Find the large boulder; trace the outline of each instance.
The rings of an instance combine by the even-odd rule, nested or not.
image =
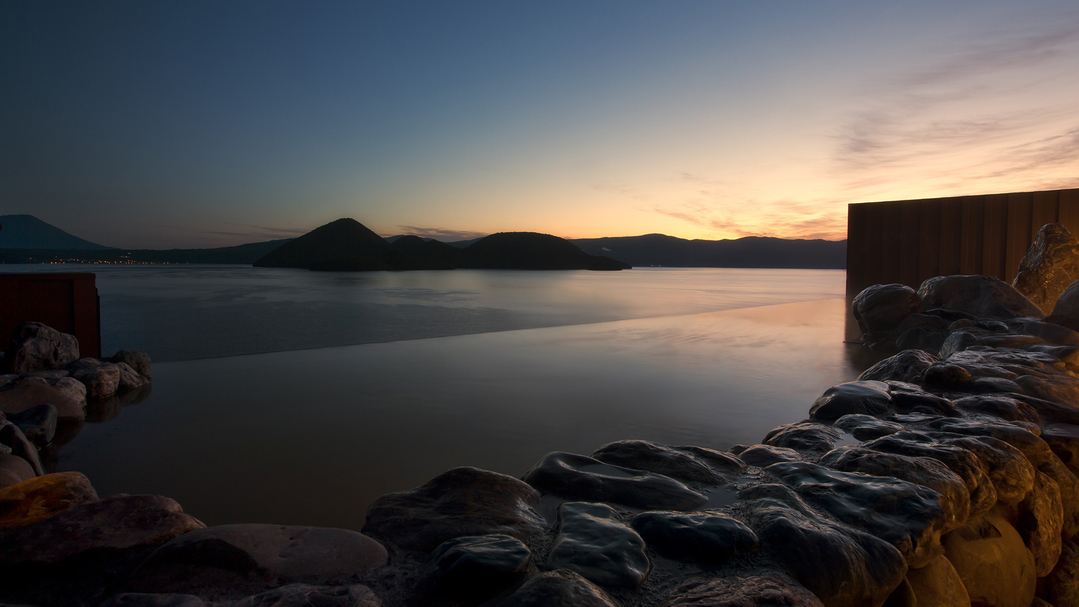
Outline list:
[[[940,276],[928,279],[921,284],[917,293],[928,308],[943,308],[965,312],[978,317],[990,317],[1005,318],[1022,317],[1043,318],[1044,314],[1038,307],[1007,283],[990,276],[966,275]]]
[[[13,329],[1,364],[8,372],[19,374],[62,368],[67,364],[79,358],[79,347],[77,339],[73,335],[62,333],[39,322],[23,322]]]
[[[856,381],[840,384],[828,389],[813,404],[810,409],[810,418],[815,421],[832,422],[847,414],[863,414],[873,416],[883,415],[887,412],[892,400],[887,383],[877,381]]]
[[[1008,522],[999,516],[988,515],[970,522],[966,526],[945,535],[942,539],[947,559],[951,562],[963,583],[973,605],[991,605],[995,607],[1029,607],[1034,599],[1036,580],[1036,571],[1034,557],[1024,544],[1020,535]]]
[[[1052,312],[1045,320],[1050,323],[1055,323],[1079,332],[1079,280],[1068,286],[1058,298],[1052,310]]]
[[[902,284],[877,285],[868,287],[859,293],[852,302],[852,312],[862,332],[870,338],[883,337],[893,341],[898,335],[897,330],[902,322],[910,315],[920,313],[926,309],[914,289]]]
[[[128,590],[148,592],[182,592],[215,597],[234,595],[286,584],[300,583],[317,585],[346,583],[355,575],[383,566],[388,558],[386,549],[376,541],[358,532],[342,529],[262,524],[232,524],[191,530],[161,546],[146,558],[128,581]]]
[[[907,574],[907,581],[910,585],[919,606],[950,607],[971,607],[971,602],[962,581],[951,562],[942,555],[932,560],[924,567],[917,569],[910,569]]]
[[[541,495],[527,484],[510,476],[470,467],[461,467],[449,470],[416,489],[381,496],[369,507],[363,532],[384,539],[406,549],[430,551],[449,539],[466,536],[504,534],[521,539],[543,531],[548,524],[536,511]]]
[[[0,391],[0,412],[7,414],[17,414],[43,404],[52,404],[57,410],[58,421],[82,421],[86,415],[86,390],[82,383],[68,376],[50,381],[39,377],[21,377]]]
[[[1015,289],[1036,305],[1047,315],[1051,313],[1058,298],[1068,286],[1079,279],[1079,242],[1061,223],[1050,223],[1041,227],[1026,254],[1020,263],[1019,271],[1012,284]]]
[[[35,477],[0,491],[0,530],[28,527],[78,505],[98,501],[98,495],[86,477],[79,472],[62,472]]]
[[[565,502],[559,508],[560,529],[546,563],[549,569],[569,569],[596,584],[634,589],[642,585],[653,567],[645,551],[645,542],[637,533],[621,522],[612,508],[604,504],[576,502]]]

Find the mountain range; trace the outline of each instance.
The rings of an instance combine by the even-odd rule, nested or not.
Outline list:
[[[750,237],[731,240],[690,240],[659,234],[641,236],[576,239],[568,240],[588,255],[613,258],[636,267],[711,267],[844,269],[846,257],[846,241],[809,240]],[[102,246],[72,235],[30,215],[2,215],[0,222],[0,263],[29,263],[54,261],[252,264],[272,251],[297,239],[282,239],[221,248],[156,250],[148,249],[120,249]],[[391,246],[397,260],[390,264],[404,270],[419,263],[427,267],[437,258],[442,258],[444,265],[457,267],[458,261],[445,261],[453,256],[448,249],[463,250],[483,239],[445,243],[413,236],[396,236],[383,239],[365,228],[373,237]]]

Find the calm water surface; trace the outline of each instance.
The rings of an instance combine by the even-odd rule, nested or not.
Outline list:
[[[106,348],[137,347],[151,351],[156,361],[152,393],[139,404],[99,408],[90,422],[53,457],[54,467],[85,472],[103,495],[120,492],[168,494],[206,523],[268,522],[361,528],[367,505],[380,494],[412,488],[453,466],[471,465],[519,476],[550,450],[589,453],[607,441],[636,438],[725,449],[736,443],[754,443],[777,424],[803,419],[812,400],[830,385],[856,377],[862,366],[843,343],[843,272],[779,270],[635,270],[627,272],[444,272],[329,274],[233,267],[97,268]],[[127,325],[143,328],[141,340]]]

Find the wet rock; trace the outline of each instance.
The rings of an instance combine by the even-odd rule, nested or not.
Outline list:
[[[560,570],[542,573],[532,577],[513,594],[497,605],[497,607],[618,607],[618,603],[612,599],[602,590],[572,571]]]
[[[1045,598],[1055,607],[1079,607],[1079,545],[1071,541],[1065,540],[1062,545],[1062,551],[1056,566],[1044,581]]]
[[[1007,393],[1024,392],[1023,388],[1017,383],[1009,379],[990,377],[979,377],[970,383],[967,391],[978,394]]]
[[[798,581],[829,607],[853,607],[865,605],[881,605],[905,577],[907,566],[902,554],[891,544],[866,533],[846,528],[816,516],[788,488],[778,485],[759,485],[741,494],[747,520],[756,531],[764,547],[769,548]]]
[[[1005,335],[989,335],[981,337],[981,341],[984,346],[995,348],[1010,348],[1025,349],[1031,346],[1045,345],[1045,340],[1039,337],[1028,335],[1022,335],[1009,334]]]
[[[236,524],[202,528],[181,535],[153,551],[131,576],[126,590],[149,592],[184,592],[205,596],[224,596],[261,590],[273,586],[298,583],[320,585],[345,583],[357,574],[380,567],[387,562],[387,553],[381,544],[362,534],[344,529],[260,524]]]
[[[930,366],[938,361],[937,357],[920,350],[905,350],[893,356],[877,363],[865,371],[859,376],[859,380],[866,381],[882,381],[894,380],[906,382],[916,382],[920,381],[924,373]]]
[[[1018,273],[1013,281],[1012,286],[1046,314],[1050,314],[1056,301],[1066,288],[1079,279],[1079,243],[1061,223],[1050,223],[1041,227],[1021,262]]]
[[[901,432],[868,442],[864,446],[869,449],[886,453],[916,457],[927,457],[941,462],[962,479],[970,495],[970,505],[969,516],[976,516],[990,510],[997,502],[996,490],[985,470],[984,465],[977,456],[960,446],[941,443],[926,435],[912,432]]]
[[[903,425],[893,422],[883,421],[872,416],[856,414],[849,414],[838,419],[833,425],[845,431],[861,441],[870,440],[905,430]]]
[[[923,378],[924,382],[928,385],[943,388],[960,388],[970,383],[973,379],[972,375],[963,367],[945,362],[939,362],[931,365],[926,369]]]
[[[637,588],[645,581],[651,569],[651,564],[645,552],[645,543],[637,533],[619,521],[616,512],[607,505],[581,502],[565,502],[559,508],[560,528],[546,565],[551,569],[566,569],[576,572],[591,582],[606,586]]]
[[[840,432],[828,426],[816,423],[800,422],[785,425],[775,428],[764,437],[764,444],[779,448],[792,449],[799,452],[824,453],[832,449],[835,441],[842,437]]]
[[[27,527],[81,504],[98,501],[98,495],[86,477],[79,472],[62,472],[35,477],[0,491],[0,530],[4,530]]]
[[[340,586],[322,586],[302,584],[290,584],[275,589],[247,597],[233,604],[232,607],[381,607],[382,603],[369,587],[362,585]]]
[[[739,458],[744,462],[749,465],[763,468],[776,463],[802,461],[803,456],[793,449],[776,447],[765,445],[756,445],[746,449],[739,454]]]
[[[1034,557],[1036,573],[1036,577],[1044,577],[1053,570],[1061,553],[1063,514],[1059,485],[1045,474],[1038,472],[1032,490],[1020,504],[1018,518],[1015,527]]]
[[[666,476],[606,464],[594,458],[562,452],[554,452],[546,456],[525,475],[525,481],[540,491],[568,499],[615,503],[634,508],[651,509],[687,510],[698,507],[707,502],[707,497]]]
[[[929,488],[893,478],[835,471],[815,464],[802,462],[771,465],[766,470],[796,491],[805,501],[827,512],[836,520],[865,531],[890,543],[898,549],[911,567],[920,567],[942,552],[939,542],[941,532],[947,522],[944,510],[939,504],[939,494]]]
[[[946,360],[956,353],[964,351],[971,347],[981,345],[981,340],[968,331],[958,330],[951,333],[945,340],[941,347],[939,356],[941,360]]]
[[[815,421],[834,421],[845,415],[852,414],[864,414],[874,416],[882,415],[886,413],[891,402],[891,397],[888,390],[888,385],[879,381],[856,381],[837,385],[825,391],[823,395],[814,402],[810,409],[810,418]]]
[[[928,279],[921,284],[917,292],[927,308],[944,308],[966,312],[980,318],[986,317],[1005,318],[1021,317],[1044,318],[1041,310],[1008,284],[991,276],[958,275],[954,276],[941,276]]]
[[[651,511],[639,514],[633,518],[631,525],[651,547],[666,557],[677,560],[694,562],[707,565],[718,565],[724,563],[736,554],[749,552],[759,547],[759,540],[752,530],[742,523],[725,514],[714,512],[686,513]]]
[[[62,333],[41,323],[33,322],[24,322],[13,329],[2,360],[4,369],[15,374],[20,374],[60,368],[79,358],[79,348],[77,340],[73,335]]]
[[[1029,607],[1035,595],[1036,576],[1034,558],[1026,547],[1017,531],[1004,519],[993,514],[972,521],[966,526],[945,535],[942,539],[946,555],[960,577],[973,605],[991,605],[995,607]]]
[[[897,388],[893,387],[891,391],[892,403],[894,410],[901,414],[918,413],[954,417],[962,415],[955,408],[954,404],[948,399],[917,389]]]
[[[29,480],[37,476],[32,467],[27,461],[9,452],[7,453],[0,453],[0,489],[2,489],[13,486],[24,481]]]
[[[1057,300],[1050,315],[1044,319],[1047,322],[1057,324],[1079,332],[1079,283],[1071,283],[1064,291]]]
[[[970,505],[969,491],[961,478],[937,460],[927,457],[911,457],[875,451],[861,447],[842,447],[827,453],[818,464],[842,472],[854,472],[884,477],[892,477],[929,488],[939,494],[939,506],[945,511],[940,532],[945,533],[963,525],[968,517]]]
[[[207,607],[206,603],[198,596],[186,594],[126,593],[122,593],[114,596],[102,603],[100,607]]]
[[[55,563],[90,551],[103,549],[120,550],[163,543],[176,537],[204,526],[201,522],[185,514],[175,501],[161,496],[147,495],[117,495],[97,501],[78,504],[28,526],[12,528],[0,531],[0,544],[10,548],[0,552],[0,564],[7,565],[32,562],[39,563]]]
[[[745,469],[746,465],[742,460],[728,453],[721,452],[713,449],[696,446],[678,446],[673,448],[674,450],[691,455],[695,457],[706,464],[722,476],[724,474],[737,474]]]
[[[20,379],[4,390],[0,391],[0,412],[7,414],[17,414],[43,404],[51,404],[56,407],[59,421],[67,420],[76,421],[84,419],[86,402],[85,389],[81,383],[71,378],[63,378],[57,381],[55,386],[50,385],[46,379],[34,377],[26,377]],[[71,383],[77,384],[78,388],[71,387]]]
[[[101,399],[109,397],[116,393],[120,380],[120,369],[116,364],[103,362],[92,358],[84,358],[69,364],[67,368],[72,377],[85,385],[87,397],[93,399]]]
[[[147,379],[152,379],[152,371],[151,360],[149,356],[146,352],[134,350],[120,350],[109,359],[112,363],[124,363],[130,367],[136,372]]]
[[[438,586],[442,593],[452,597],[488,597],[504,589],[525,574],[531,559],[531,552],[521,541],[506,535],[494,535],[463,537],[449,540],[438,547],[432,554],[432,562]]]
[[[941,441],[949,444],[959,446],[976,455],[982,463],[996,491],[998,503],[1014,505],[1020,502],[1033,487],[1035,472],[1034,467],[1020,450],[1001,440],[987,436],[967,437]]]
[[[592,454],[593,458],[608,464],[650,472],[674,478],[686,482],[694,482],[715,485],[723,485],[727,480],[714,472],[710,467],[695,456],[677,451],[669,447],[648,441],[638,440],[625,440],[604,445]]]
[[[143,376],[137,372],[124,362],[115,363],[119,374],[117,391],[126,391],[138,389],[150,383],[149,378]]]
[[[1067,424],[1048,424],[1042,428],[1041,437],[1066,466],[1073,471],[1079,470],[1079,425]]]
[[[887,334],[896,330],[902,321],[911,314],[923,312],[924,307],[916,292],[908,286],[896,284],[874,285],[866,288],[855,297],[852,303],[852,312],[862,332],[866,334]]]
[[[812,593],[782,573],[770,571],[757,574],[725,577],[719,579],[693,580],[682,585],[673,592],[673,597],[663,607],[770,607],[779,606],[824,607],[823,603]]]
[[[471,467],[453,468],[414,490],[381,496],[368,509],[364,532],[390,541],[405,549],[429,551],[449,539],[466,536],[501,534],[524,538],[544,530],[548,525],[534,509],[539,504],[540,494],[528,485],[512,477]]]
[[[1023,402],[1006,396],[996,395],[977,395],[964,397],[953,401],[955,407],[967,413],[990,415],[1008,421],[1025,421],[1037,424],[1040,420],[1037,410]]]
[[[1052,479],[1057,485],[1060,491],[1062,508],[1062,536],[1066,539],[1079,536],[1079,479],[1055,455],[1050,453],[1049,457],[1038,465],[1038,471]]]
[[[52,440],[55,435],[58,417],[57,410],[53,405],[46,403],[19,413],[7,416],[8,420],[18,426],[26,438],[39,447],[44,447]]]
[[[1041,338],[1046,342],[1058,346],[1074,346],[1079,345],[1079,333],[1073,330],[1058,324],[1031,319],[1018,320],[1009,327],[1013,330]]]
[[[10,421],[0,421],[0,445],[6,446],[6,451],[25,460],[30,464],[36,475],[44,474],[36,446],[25,437],[19,427]]]
[[[895,347],[900,350],[919,350],[931,353],[939,352],[948,335],[942,331],[934,331],[926,329],[922,327],[913,327],[900,334],[895,343]]]
[[[924,567],[917,569],[910,569],[907,573],[907,580],[917,600],[916,605],[940,607],[971,607],[970,599],[960,577],[951,563],[942,555],[933,559]]]

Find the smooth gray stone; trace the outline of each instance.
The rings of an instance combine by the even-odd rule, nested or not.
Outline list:
[[[810,409],[810,418],[815,421],[834,421],[847,414],[864,414],[874,416],[882,415],[886,413],[891,403],[891,397],[888,385],[879,381],[856,381],[837,385],[825,391],[823,395],[814,402]]]
[[[689,510],[707,503],[707,497],[666,476],[610,465],[590,457],[562,452],[555,452],[547,455],[524,476],[525,481],[540,491],[568,499],[615,503],[634,508],[650,509]]]
[[[618,607],[620,604],[612,599],[603,591],[573,571],[559,570],[541,573],[529,579],[515,592],[497,605],[497,607]]]
[[[540,494],[528,484],[510,476],[470,467],[462,467],[449,470],[414,490],[381,496],[368,509],[364,532],[387,540],[405,549],[431,551],[447,540],[458,537],[497,534],[504,534],[519,538],[525,538],[545,530],[548,524],[535,510],[540,500]]]
[[[632,520],[631,525],[652,548],[669,558],[707,565],[720,565],[739,553],[745,553],[757,549],[760,543],[755,533],[744,524],[728,515],[717,512],[683,513],[659,511],[651,511],[638,514]]]
[[[776,463],[798,461],[803,461],[802,455],[795,450],[787,448],[775,447],[768,445],[756,445],[746,449],[740,453],[739,457],[747,464],[753,466],[763,468]]]
[[[841,433],[833,428],[817,423],[799,422],[780,426],[772,430],[765,436],[763,443],[774,447],[792,449],[799,452],[822,453],[829,451],[834,447],[834,442],[841,437]]]
[[[17,425],[26,438],[39,447],[43,447],[49,444],[55,435],[58,417],[58,410],[51,404],[45,403],[22,412],[8,416],[8,420]]]
[[[637,533],[619,521],[616,513],[609,505],[579,502],[566,502],[559,507],[560,529],[548,558],[547,565],[549,569],[568,569],[576,572],[593,583],[634,589],[643,584],[651,570],[651,563],[645,551],[645,542]]]
[[[605,463],[659,474],[687,482],[694,482],[712,485],[722,485],[727,481],[697,457],[654,442],[639,440],[626,440],[610,443],[599,448],[591,456]]]
[[[490,596],[506,588],[524,575],[531,560],[531,552],[521,541],[507,535],[495,534],[494,535],[463,537],[449,540],[438,547],[432,554],[432,564],[440,591],[452,597]]]

